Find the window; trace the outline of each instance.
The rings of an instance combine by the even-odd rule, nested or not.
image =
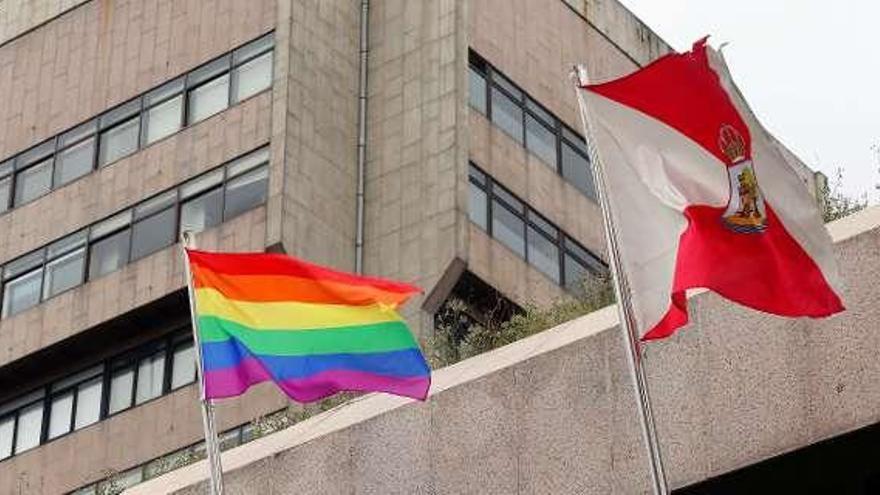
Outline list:
[[[529,263],[547,276],[557,284],[561,283],[558,238],[558,230],[530,210],[529,215],[530,224],[527,229],[528,259]]]
[[[81,284],[84,280],[86,231],[81,232],[57,242],[47,248],[47,256],[49,260],[46,264],[45,273],[45,280],[43,286],[43,299],[51,297]]]
[[[557,141],[555,132],[549,128],[539,120],[529,114],[526,117],[526,143],[528,149],[545,163],[549,165],[555,169],[557,162]]]
[[[52,399],[49,411],[49,415],[48,438],[51,439],[62,435],[71,431],[71,419],[73,412],[74,397],[73,392],[67,392]]]
[[[76,399],[76,411],[74,425],[74,429],[79,429],[97,422],[100,418],[101,402],[103,387],[103,377],[99,376],[84,383],[78,387]]]
[[[475,68],[472,65],[469,69],[469,103],[471,107],[485,115],[487,111],[486,84],[485,76]]]
[[[59,149],[56,160],[54,187],[59,187],[80,177],[92,171],[95,157],[95,134],[97,126],[96,119],[75,128],[60,136],[58,144]]]
[[[593,184],[590,165],[586,156],[580,151],[570,141],[562,140],[562,174],[564,178],[589,197],[595,199],[595,190]]]
[[[0,405],[0,460],[95,423],[102,419],[191,383],[195,380],[196,368],[191,328],[181,328],[165,336],[124,353],[110,362],[103,362],[67,376],[11,401]],[[173,349],[172,360],[166,360],[166,349]],[[170,373],[170,380],[166,380],[166,373]],[[107,409],[101,408],[106,401]]]
[[[140,119],[139,115],[141,103],[139,99],[125,104],[107,113],[100,118],[100,125],[102,130],[100,135],[99,164],[103,166],[122,158],[136,151],[139,145],[140,125]]]
[[[273,78],[274,34],[270,33],[256,40],[108,111],[0,163],[0,215],[11,208],[20,206],[88,174],[98,166],[105,166],[133,153],[139,149],[180,131],[187,124],[198,122],[227,108],[231,102],[236,103],[271,87]]]
[[[48,158],[21,171],[16,174],[15,183],[15,205],[18,206],[29,202],[49,192],[51,188],[52,178],[52,158]]]
[[[172,365],[171,388],[176,389],[187,384],[194,382],[196,378],[196,360],[193,343],[191,341],[178,345],[174,351],[172,359]]]
[[[488,211],[487,194],[482,188],[471,181],[470,186],[469,211],[469,219],[483,229],[487,231],[488,221]]]
[[[525,253],[524,224],[523,220],[506,205],[496,198],[493,198],[492,209],[492,235],[502,243],[525,259]]]
[[[43,250],[22,257],[8,264],[4,271],[4,287],[2,317],[12,316],[39,303],[41,293]]]
[[[183,202],[181,209],[180,231],[199,232],[216,225],[222,221],[223,197],[222,183],[223,179],[223,170],[219,170],[189,182],[181,187],[181,197]]]
[[[136,404],[140,404],[158,396],[162,394],[164,381],[165,357],[164,351],[161,351],[142,359],[138,365],[136,391]]]
[[[184,79],[180,78],[152,91],[144,96],[144,103],[147,108],[144,115],[144,142],[146,146],[176,132],[183,126],[183,99]]]
[[[584,139],[565,125],[517,86],[471,50],[469,54],[469,99],[471,107],[487,115],[492,123],[525,147],[534,155],[553,169],[590,199],[595,200],[596,196],[589,160],[589,153]],[[490,106],[485,103],[485,89],[488,84],[490,91]]]
[[[10,205],[10,200],[12,196],[12,180],[11,176],[13,169],[13,161],[7,161],[7,162],[0,164],[0,213],[2,213],[9,209]]]
[[[23,408],[18,414],[16,434],[15,452],[18,453],[31,449],[39,445],[42,431],[43,409],[43,403],[39,402]]]
[[[110,384],[110,394],[108,410],[108,414],[113,414],[128,408],[132,405],[134,381],[134,368],[128,367],[116,371],[112,374]]]
[[[232,101],[237,102],[241,101],[270,87],[272,81],[273,61],[274,33],[271,33],[233,52],[232,91]]]
[[[273,55],[270,51],[234,69],[233,74],[233,102],[239,102],[270,87],[272,81]]]
[[[9,317],[85,282],[119,269],[132,260],[140,259],[175,243],[180,229],[199,231],[218,225],[223,219],[228,219],[265,202],[268,190],[268,166],[269,148],[264,146],[170,190],[148,199],[135,206],[11,262],[2,267],[2,317]]]
[[[589,273],[587,267],[581,262],[570,254],[565,252],[564,259],[565,281],[566,289],[577,294],[584,290],[584,283]]]
[[[523,112],[521,107],[509,96],[493,87],[491,94],[492,112],[492,122],[496,125],[503,131],[521,144],[523,141]]]
[[[161,195],[137,207],[135,211],[135,217],[147,217],[136,221],[132,228],[132,236],[131,259],[136,260],[171,245],[175,243],[176,225],[176,212],[173,206],[176,198],[176,190],[171,192]]]
[[[130,246],[131,231],[128,227],[131,212],[127,211],[122,217],[117,216],[100,225],[106,225],[111,229],[115,228],[125,230],[118,230],[114,233],[106,234],[97,227],[92,228],[93,243],[90,250],[89,279],[97,278],[103,275],[119,269],[127,263]],[[107,223],[115,220],[117,224]],[[95,233],[106,236],[102,238]]]
[[[227,184],[225,199],[225,204],[224,219],[230,219],[245,211],[265,202],[267,192],[268,168],[262,167],[230,180]]]
[[[567,283],[574,276],[579,282],[584,276],[605,270],[604,263],[563,233],[558,228],[501,186],[471,163],[469,170],[469,177],[471,197],[469,213],[470,220],[485,229],[484,222],[490,210],[487,204],[491,198],[491,224],[490,235],[511,249],[558,285],[562,285],[570,291],[580,286]]]
[[[192,124],[205,119],[223,110],[228,107],[230,98],[229,87],[229,70],[230,56],[224,56],[194,71],[188,75],[188,84],[191,88],[188,93],[188,123]]]
[[[14,420],[14,416],[7,416],[4,418],[0,419],[0,460],[4,459],[12,455],[14,430],[15,425]]]

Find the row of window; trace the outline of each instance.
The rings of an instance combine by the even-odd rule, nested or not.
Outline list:
[[[470,106],[488,117],[492,123],[525,147],[588,197],[595,200],[596,196],[586,142],[582,137],[572,130],[474,52],[470,52],[469,63],[469,98]]]
[[[496,181],[473,164],[469,166],[470,193],[469,202],[469,219],[483,229],[491,236],[509,248],[556,283],[574,293],[582,290],[584,281],[589,275],[606,271],[604,262],[584,248],[580,244],[515,196]]]
[[[0,406],[0,460],[13,456],[76,430],[86,427],[112,415],[196,381],[196,364],[191,330],[187,328],[163,338],[64,378]]]
[[[269,147],[265,146],[258,149],[176,187],[145,200],[134,206],[10,262],[2,267],[2,318],[12,316],[58,294],[123,267],[127,264],[174,244],[183,230],[196,232],[209,228],[264,203],[268,189],[268,171]]]
[[[131,154],[190,125],[205,119],[245,99],[269,88],[272,81],[274,37],[270,33],[198,68],[28,150],[0,164],[0,213],[27,203],[93,171]]]

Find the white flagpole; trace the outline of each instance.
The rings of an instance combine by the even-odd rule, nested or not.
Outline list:
[[[194,346],[198,368],[198,374],[206,450],[210,471],[209,486],[211,495],[223,495],[222,468],[215,421],[214,405],[211,399],[206,396],[204,366],[201,353],[201,346],[198,328],[198,321],[195,309],[195,301],[191,265],[185,249],[196,249],[193,233],[184,230],[181,234],[181,246],[185,262],[188,293],[194,340]]]
[[[588,84],[589,80],[586,67],[576,65],[572,73],[582,122],[591,163],[592,173],[602,213],[610,267],[612,272],[619,316],[620,324],[627,342],[627,356],[633,382],[637,395],[643,440],[647,448],[651,465],[653,492],[658,495],[668,495],[668,487],[661,455],[642,358],[642,350],[633,311],[631,295],[626,278],[621,266],[617,233],[606,195],[606,187],[604,167],[599,157],[592,131],[593,127],[580,86]]]

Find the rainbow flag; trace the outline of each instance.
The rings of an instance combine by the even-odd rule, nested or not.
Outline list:
[[[378,391],[425,400],[430,384],[430,369],[410,331],[395,309],[420,289],[407,284],[339,272],[283,255],[255,253],[214,253],[187,249],[192,273],[196,312],[205,376],[205,390],[207,398],[220,398],[240,395],[255,383],[272,380],[291,398],[300,402],[312,402],[342,391]]]

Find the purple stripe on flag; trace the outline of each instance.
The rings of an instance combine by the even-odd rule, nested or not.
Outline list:
[[[289,397],[298,402],[311,402],[319,400],[341,391],[363,391],[368,392],[379,391],[424,400],[427,396],[430,385],[430,375],[423,376],[403,377],[389,376],[354,370],[336,369],[321,372],[307,377],[284,380],[276,383]],[[247,358],[234,367],[208,371],[206,375],[206,395],[210,398],[223,398],[241,395],[252,385],[273,379],[260,361],[254,358]]]

